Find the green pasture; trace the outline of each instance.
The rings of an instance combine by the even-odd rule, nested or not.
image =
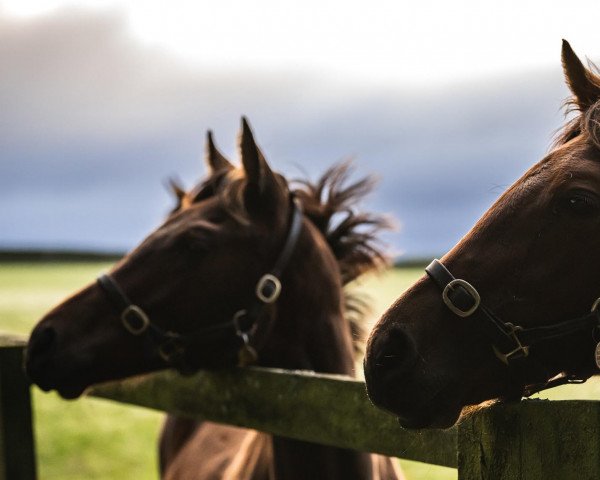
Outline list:
[[[96,479],[111,480],[127,478],[144,479],[157,479],[157,438],[163,416],[159,413],[100,400],[87,398],[66,402],[53,393],[47,394],[34,388],[33,394],[39,475],[42,480]],[[66,296],[94,280],[98,273],[106,269],[109,265],[97,262],[93,263],[0,263],[0,330],[27,334],[41,315]],[[372,319],[377,318],[393,300],[422,274],[421,268],[392,269],[381,275],[365,279],[357,286],[372,298],[373,308]],[[456,470],[411,462],[401,461],[408,479],[448,480],[456,478]],[[562,387],[543,394],[544,398],[600,399],[600,382],[591,381],[584,385]]]

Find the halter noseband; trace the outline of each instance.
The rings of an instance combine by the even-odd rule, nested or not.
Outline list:
[[[448,309],[458,316],[464,318],[471,317],[475,325],[490,342],[496,357],[508,366],[522,365],[525,360],[529,358],[530,347],[541,342],[552,340],[584,330],[589,329],[593,331],[600,326],[600,315],[598,309],[600,302],[600,298],[595,301],[589,313],[580,317],[553,324],[527,328],[503,321],[481,302],[481,298],[475,287],[464,280],[455,278],[445,266],[435,258],[425,269],[426,273],[442,291],[442,299]],[[541,383],[525,387],[527,396],[542,390],[567,383],[583,383],[587,378],[581,378],[576,375],[565,374],[549,380],[545,378]],[[600,343],[596,346],[595,357],[597,365],[600,369]]]
[[[193,345],[211,343],[219,336],[229,334],[243,342],[238,354],[239,365],[254,363],[258,358],[257,353],[250,343],[251,338],[257,328],[257,322],[264,312],[265,307],[276,302],[281,292],[282,287],[280,278],[294,251],[301,232],[302,222],[302,212],[298,201],[291,196],[292,212],[290,226],[282,249],[272,269],[258,280],[254,290],[254,298],[250,305],[234,313],[231,320],[201,328],[185,334],[165,330],[152,322],[142,308],[132,302],[114,279],[106,273],[97,278],[98,284],[119,312],[121,323],[128,332],[135,336],[145,335],[150,339],[161,358],[181,372],[190,372],[194,370],[186,361],[185,354],[188,348]]]

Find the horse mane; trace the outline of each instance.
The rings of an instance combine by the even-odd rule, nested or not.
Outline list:
[[[348,285],[364,273],[379,270],[389,263],[383,250],[379,237],[380,232],[391,227],[390,221],[383,216],[368,212],[355,211],[354,206],[371,192],[375,184],[373,177],[365,177],[350,184],[351,163],[347,161],[331,166],[315,183],[308,180],[293,180],[292,191],[302,204],[304,213],[321,232],[337,260],[344,289],[344,303],[345,317],[350,324],[356,354],[361,353],[366,330],[365,325],[367,316],[370,312],[370,304],[364,295],[357,294]]]
[[[578,115],[568,121],[559,131],[553,143],[553,148],[559,147],[580,135],[585,133],[596,147],[600,149],[600,100],[583,112],[571,107],[567,106],[566,114],[576,110],[579,111]],[[569,106],[571,104],[571,99],[566,102]]]
[[[366,332],[365,323],[370,310],[370,303],[365,295],[358,294],[348,285],[364,273],[379,270],[388,264],[388,259],[383,250],[379,237],[380,232],[391,227],[390,221],[383,216],[372,213],[355,211],[354,207],[372,190],[375,184],[373,177],[365,177],[350,184],[351,163],[347,161],[332,166],[315,182],[302,179],[291,180],[290,189],[301,202],[304,214],[314,224],[324,237],[337,261],[344,291],[344,315],[350,325],[356,355],[361,354]],[[247,222],[247,213],[244,209],[242,199],[243,177],[236,173],[230,181],[223,181],[228,172],[221,171],[214,173],[186,194],[181,186],[172,180],[169,185],[177,200],[175,211],[209,196],[219,195],[226,209],[237,219],[242,222]]]

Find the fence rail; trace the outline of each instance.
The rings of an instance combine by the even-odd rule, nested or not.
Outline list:
[[[395,418],[373,407],[366,396],[364,383],[342,376],[314,374],[305,372],[250,368],[219,372],[204,371],[190,377],[181,377],[172,372],[162,372],[130,380],[102,385],[91,390],[91,395],[207,420],[247,427],[297,439],[335,446],[373,452],[456,468],[457,464],[456,428],[446,431],[409,431],[401,428]]]
[[[501,405],[483,410],[467,418],[458,426],[448,430],[407,431],[401,428],[392,416],[374,408],[367,399],[363,383],[343,376],[313,374],[305,372],[252,368],[218,372],[203,371],[187,378],[168,371],[100,385],[90,390],[89,395],[192,417],[256,429],[301,440],[378,453],[434,464],[458,468],[459,480],[500,479],[576,478],[580,480],[600,478],[600,402],[578,401],[529,401],[511,405]],[[0,479],[35,479],[35,460],[32,436],[29,387],[20,368],[24,339],[12,336],[0,336]]]

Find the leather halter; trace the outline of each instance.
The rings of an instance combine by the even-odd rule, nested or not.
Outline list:
[[[442,291],[442,298],[448,309],[461,318],[471,317],[473,324],[490,342],[497,358],[509,367],[522,364],[527,360],[531,360],[530,353],[530,347],[545,341],[554,340],[580,331],[587,330],[593,332],[600,327],[600,314],[598,310],[600,299],[596,300],[588,314],[558,323],[528,328],[523,327],[503,321],[481,302],[481,298],[475,287],[464,280],[455,278],[439,260],[435,259],[425,269],[426,273]],[[566,374],[550,379],[546,377],[540,383],[525,387],[527,396],[542,390],[567,383],[581,383],[588,379],[571,374]],[[596,352],[600,351],[600,343],[596,348]]]
[[[150,339],[161,358],[181,372],[186,373],[194,371],[184,357],[190,346],[213,343],[216,337],[227,335],[242,341],[242,345],[238,353],[240,366],[257,361],[257,353],[251,345],[250,341],[257,328],[257,323],[267,306],[276,302],[280,295],[282,286],[280,278],[294,251],[300,235],[302,224],[302,212],[299,202],[292,195],[291,200],[292,209],[290,225],[283,247],[273,267],[258,280],[254,290],[254,300],[245,308],[237,311],[230,320],[184,333],[179,333],[164,329],[152,322],[142,308],[132,302],[114,279],[109,274],[102,274],[96,281],[119,312],[121,323],[128,332],[135,336],[145,335]]]

